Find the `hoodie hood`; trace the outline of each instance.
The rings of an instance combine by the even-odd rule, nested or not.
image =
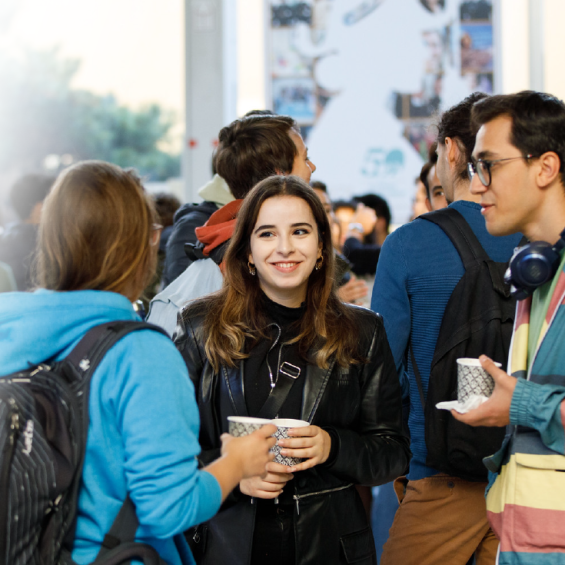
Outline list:
[[[198,195],[204,199],[202,200],[213,202],[219,207],[221,207],[229,203],[235,199],[224,179],[217,174],[216,173],[211,180],[198,190]]]
[[[230,239],[233,233],[235,226],[237,214],[242,204],[243,200],[234,200],[217,211],[211,216],[204,226],[195,229],[196,236],[200,242],[204,244],[203,254],[208,257],[212,251],[219,246]]]
[[[41,289],[31,293],[17,292],[0,294],[0,375],[6,375],[49,360],[60,360],[66,356],[90,328],[102,323],[118,320],[140,320],[127,298],[117,293],[91,290],[81,291],[58,292]]]
[[[173,219],[173,225],[177,223],[184,217],[193,212],[195,212],[209,216],[215,212],[219,208],[214,202],[205,201],[200,203],[188,203],[181,206],[175,213]]]

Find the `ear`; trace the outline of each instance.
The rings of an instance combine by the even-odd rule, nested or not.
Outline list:
[[[561,163],[557,153],[550,151],[543,154],[539,157],[539,171],[537,175],[537,180],[539,188],[548,188],[557,178],[559,181],[560,167]]]
[[[323,254],[323,246],[322,241],[319,241],[318,246],[318,250],[317,259],[321,258]]]
[[[250,252],[248,257],[248,261],[249,263],[254,264],[252,253]]]
[[[445,139],[446,152],[446,156],[449,164],[453,166],[459,162],[461,151],[456,139],[447,137]]]

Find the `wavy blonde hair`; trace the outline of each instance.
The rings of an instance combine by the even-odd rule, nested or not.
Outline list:
[[[49,289],[63,291],[92,289],[117,292],[133,300],[138,298],[154,270],[157,250],[151,246],[152,226],[156,220],[154,205],[144,190],[140,180],[135,174],[112,164],[100,161],[83,161],[67,169],[60,174],[45,202],[40,223],[36,278],[40,285]]]

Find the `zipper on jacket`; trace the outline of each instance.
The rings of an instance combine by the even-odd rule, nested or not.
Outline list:
[[[9,398],[10,410],[9,416],[10,426],[10,431],[8,439],[2,450],[2,464],[0,472],[0,485],[1,487],[0,500],[6,501],[5,510],[0,513],[0,565],[7,565],[8,529],[8,511],[9,483],[11,466],[16,448],[20,428],[19,423],[19,412],[14,398]]]
[[[293,495],[293,499],[295,500],[297,513],[299,516],[299,503],[301,499],[311,497],[311,496],[327,494],[347,489],[353,486],[353,482],[343,486],[310,493],[302,494],[304,495],[296,494]]]

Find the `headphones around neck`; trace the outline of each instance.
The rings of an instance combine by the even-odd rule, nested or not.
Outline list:
[[[565,229],[560,233],[560,238],[555,245],[542,241],[535,241],[516,249],[504,277],[506,283],[511,285],[511,295],[518,300],[523,300],[532,294],[534,290],[552,279],[556,273],[561,261],[560,253],[565,247]]]

